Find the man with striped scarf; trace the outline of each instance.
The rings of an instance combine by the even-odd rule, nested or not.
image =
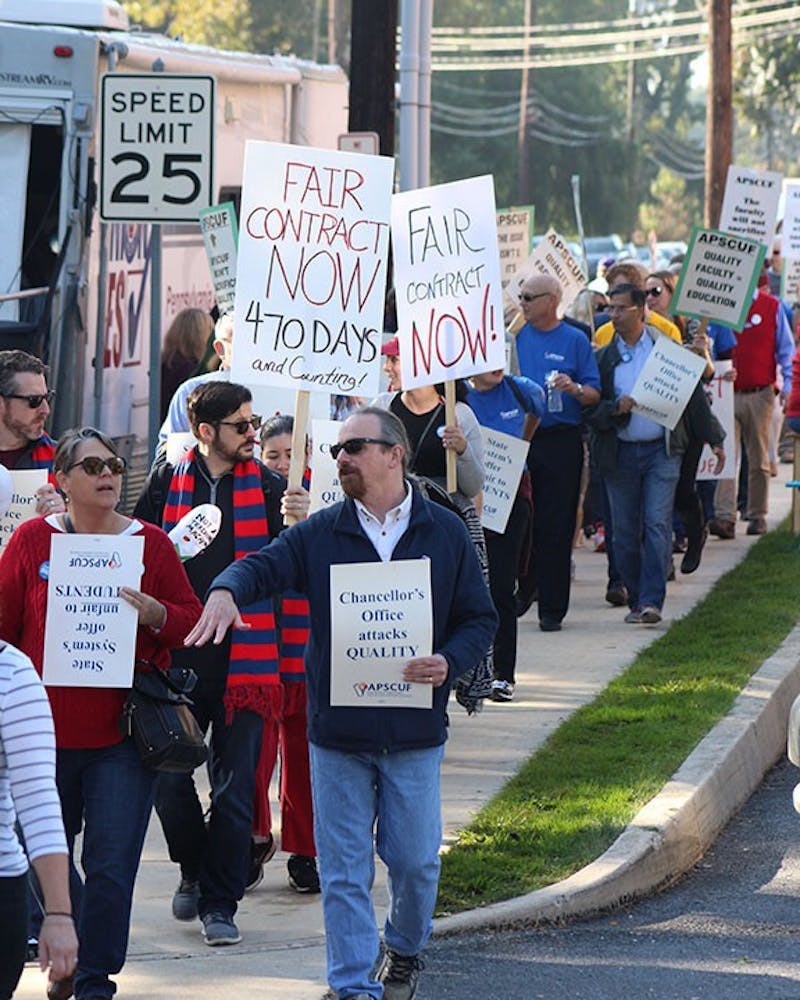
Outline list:
[[[203,731],[212,728],[211,811],[207,829],[192,775],[160,774],[156,794],[156,807],[165,832],[171,859],[181,865],[181,880],[173,901],[173,914],[179,919],[201,918],[207,945],[232,945],[242,939],[233,918],[244,891],[250,853],[255,778],[265,721],[280,712],[281,696],[278,649],[272,600],[266,597],[246,608],[247,629],[230,634],[222,645],[173,654],[173,666],[194,668],[199,680],[192,694],[193,710]],[[201,503],[214,503],[223,512],[220,532],[205,550],[185,565],[195,592],[203,597],[215,575],[228,565],[267,544],[282,528],[281,501],[286,481],[252,458],[261,418],[253,416],[251,392],[243,386],[219,380],[194,388],[187,401],[190,426],[197,442],[177,467],[163,465],[152,472],[134,512],[137,517],[172,528],[184,514]],[[290,490],[285,506],[296,504],[301,517],[306,511],[306,493]]]
[[[46,385],[47,368],[41,360],[22,350],[0,351],[0,464],[11,470],[51,469],[56,445],[45,432],[45,424],[50,412],[50,402],[54,394]],[[44,516],[65,510],[63,500],[51,482],[37,490],[37,513]]]

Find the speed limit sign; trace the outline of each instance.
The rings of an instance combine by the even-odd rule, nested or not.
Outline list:
[[[209,206],[213,199],[214,77],[195,75],[109,73],[103,76],[101,91],[101,130],[100,215],[104,221],[177,222],[196,222],[200,210]]]

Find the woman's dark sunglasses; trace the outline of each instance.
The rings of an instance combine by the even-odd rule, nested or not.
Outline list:
[[[661,295],[664,290],[663,286],[654,286],[646,290],[646,295],[649,297],[657,297]]]
[[[243,419],[236,421],[218,421],[219,424],[233,427],[236,433],[241,436],[245,435],[249,429],[258,431],[262,424],[262,418],[259,416],[254,416],[248,419]]]
[[[80,461],[68,466],[66,472],[80,466],[87,475],[94,476],[98,476],[107,468],[112,475],[120,475],[126,470],[126,463],[125,459],[119,456],[113,456],[106,458],[102,458],[98,456],[87,456]]]
[[[367,444],[379,444],[388,447],[392,447],[393,443],[382,439],[378,439],[367,437],[356,437],[348,440],[342,443],[333,444],[330,448],[331,455],[335,461],[342,450],[348,455],[355,455],[360,453]]]
[[[55,396],[55,390],[50,390],[44,394],[29,394],[29,395],[10,393],[3,394],[3,398],[9,398],[22,400],[26,401],[29,408],[34,410],[39,408],[45,401],[50,404]]]

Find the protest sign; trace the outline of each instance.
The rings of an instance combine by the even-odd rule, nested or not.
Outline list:
[[[309,513],[312,513],[346,499],[339,482],[337,464],[330,454],[330,447],[337,442],[342,425],[340,421],[322,420],[312,420],[311,484]]]
[[[698,480],[734,479],[736,464],[735,460],[734,391],[734,382],[722,377],[731,370],[732,361],[716,361],[715,366],[715,375],[704,388],[714,416],[718,419],[725,432],[724,446],[726,453],[726,462],[721,475],[717,476],[714,472],[717,460],[710,446],[706,443],[701,454],[697,475]]]
[[[48,476],[46,470],[42,469],[34,470],[9,470],[12,482],[12,495],[5,514],[0,519],[0,552],[5,546],[14,530],[22,523],[36,516],[36,491],[47,483]]]
[[[248,140],[246,145],[236,283],[237,307],[234,316],[232,378],[249,386],[259,383],[304,391],[372,396],[378,393],[393,162],[390,158]]]
[[[630,394],[636,402],[636,411],[670,430],[674,429],[706,366],[706,360],[663,334],[656,341]]]
[[[784,258],[782,264],[780,297],[792,304],[800,303],[800,258],[790,259]]]
[[[483,443],[483,460],[485,475],[481,521],[483,527],[502,534],[506,527],[529,452],[530,442],[481,425],[480,429]]]
[[[186,562],[205,550],[218,535],[222,521],[222,510],[212,503],[202,503],[188,511],[174,526],[168,534],[182,562]]]
[[[534,206],[518,207],[519,208],[500,209],[496,211],[497,236],[500,264],[501,283],[504,289],[527,259],[531,242],[534,212]]]
[[[431,654],[433,637],[432,626],[432,601],[429,559],[369,563],[331,565],[330,570],[331,617],[331,706],[432,708],[432,689],[430,685],[406,682],[402,679],[403,668],[410,659]]]
[[[554,229],[550,228],[525,263],[505,289],[504,303],[519,309],[518,294],[523,284],[534,274],[545,274],[555,278],[562,288],[562,297],[558,307],[558,314],[561,318],[579,293],[586,285],[586,279],[581,265],[572,255],[566,242]]]
[[[714,320],[735,330],[741,330],[746,320],[766,251],[762,243],[714,230],[706,230],[696,227],[692,233],[684,262],[670,307],[671,312],[702,319]]]
[[[230,201],[202,210],[199,214],[199,220],[218,308],[220,315],[233,312],[235,300],[237,249],[238,237],[235,207]]]
[[[749,238],[766,245],[771,243],[774,234],[782,185],[782,174],[769,171],[759,171],[730,164],[728,170],[725,190],[718,228],[724,232]]]
[[[43,682],[50,686],[128,688],[132,684],[138,614],[136,610],[118,594],[122,586],[138,589],[143,571],[143,536],[64,534],[53,534],[50,553],[43,667]]]
[[[784,203],[783,223],[781,233],[781,253],[783,258],[800,259],[800,182],[793,181],[785,184],[783,189]]]
[[[394,195],[392,202],[392,227],[398,331],[404,390],[446,381],[503,367],[505,354],[503,318],[493,179],[488,175]]]

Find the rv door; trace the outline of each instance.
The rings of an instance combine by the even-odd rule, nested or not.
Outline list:
[[[61,180],[67,95],[36,94],[36,97],[0,90],[0,178],[0,224],[4,237],[3,252],[0,256],[0,295],[12,294],[20,290],[47,287],[58,250],[60,234],[64,231],[61,200]],[[45,295],[0,303],[0,323],[21,321],[20,337],[24,340],[26,331],[38,323],[45,304]],[[22,342],[13,345],[25,349],[34,349],[34,344]],[[7,326],[5,340],[11,333]]]

